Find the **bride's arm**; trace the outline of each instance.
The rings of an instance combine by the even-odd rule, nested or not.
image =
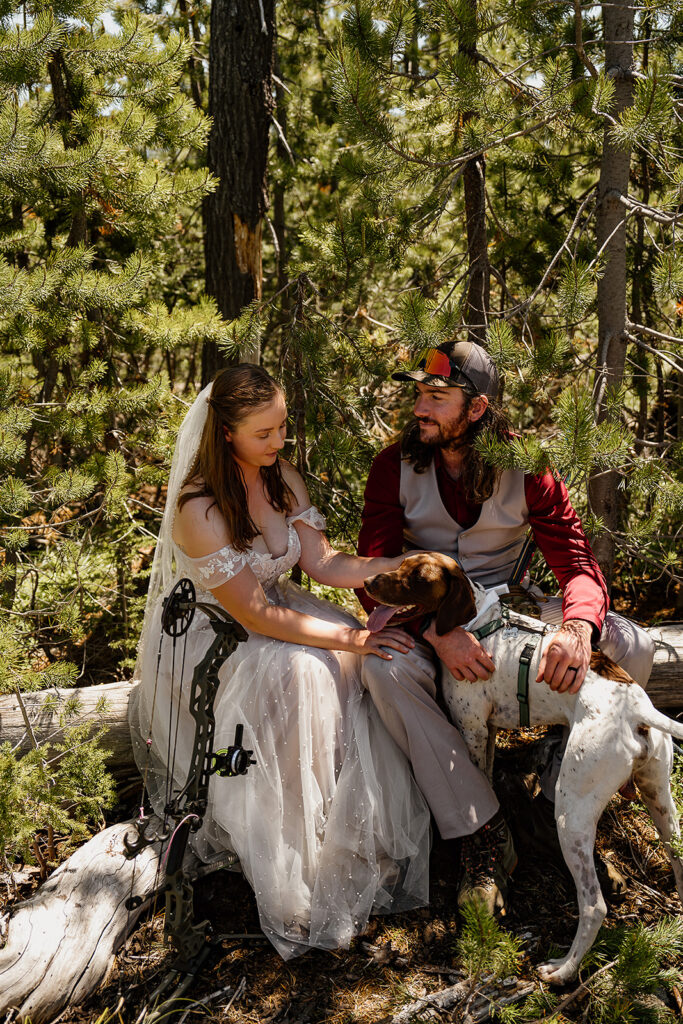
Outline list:
[[[174,538],[190,558],[198,559],[216,555],[211,561],[218,563],[231,562],[234,574],[217,586],[212,586],[210,571],[204,582],[224,608],[249,631],[280,640],[333,650],[345,650],[363,655],[374,654],[386,659],[392,659],[387,647],[404,652],[414,645],[412,639],[401,630],[388,628],[373,634],[366,630],[326,621],[282,606],[271,605],[250,566],[240,562],[230,544],[226,522],[210,498],[196,498],[186,503],[176,515]]]
[[[299,563],[303,571],[313,579],[325,585],[337,588],[362,588],[365,579],[380,573],[394,571],[407,556],[407,553],[392,557],[364,557],[338,551],[332,547],[324,533],[304,524],[297,524],[302,551]]]
[[[325,585],[338,588],[360,588],[367,577],[397,569],[407,555],[403,554],[391,557],[364,557],[339,551],[333,548],[324,533],[302,522],[296,522],[295,526],[299,535],[302,550],[299,563],[303,571],[313,579]],[[299,473],[288,463],[281,459],[284,477],[296,496],[297,506],[291,514],[296,514],[310,507],[311,502],[305,485]]]
[[[367,630],[347,626],[342,623],[328,622],[283,606],[269,604],[261,587],[250,567],[246,566],[227,582],[211,590],[224,608],[249,631],[276,639],[325,649],[350,651],[362,655],[375,654],[390,661],[392,655],[384,648],[389,647],[402,652],[408,651],[415,643],[403,630],[387,628],[378,633],[371,633]]]

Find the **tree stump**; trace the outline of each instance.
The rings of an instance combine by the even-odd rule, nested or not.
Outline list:
[[[18,905],[3,921],[6,940],[0,954],[0,1014],[16,1009],[19,1020],[30,1019],[33,1024],[51,1020],[65,1008],[79,1004],[105,981],[113,964],[114,956],[163,882],[163,872],[159,872],[160,842],[146,847],[131,861],[124,857],[123,836],[134,831],[130,821],[106,829],[81,847],[51,875],[32,898]],[[190,854],[186,859],[187,874],[196,875],[197,860]],[[129,910],[131,896],[138,905]]]

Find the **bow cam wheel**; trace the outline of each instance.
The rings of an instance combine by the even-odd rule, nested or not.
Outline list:
[[[176,584],[168,596],[163,602],[162,629],[168,636],[179,637],[186,633],[194,617],[195,612],[196,592],[192,581],[187,578],[182,578]]]

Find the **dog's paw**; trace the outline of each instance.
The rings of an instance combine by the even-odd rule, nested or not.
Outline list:
[[[552,985],[564,985],[576,978],[577,968],[569,958],[558,958],[539,965],[538,964],[537,971],[542,981]]]

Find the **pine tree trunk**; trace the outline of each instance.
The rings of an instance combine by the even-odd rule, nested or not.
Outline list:
[[[274,0],[214,0],[211,9],[209,66],[209,113],[213,121],[208,146],[208,167],[219,179],[218,188],[204,200],[206,287],[225,319],[234,319],[247,304],[261,296],[261,221],[267,206],[267,162],[269,133],[274,105],[272,76],[274,56]],[[206,343],[202,359],[202,384],[208,383],[225,360],[213,343]]]
[[[285,209],[285,184],[280,176],[273,190],[273,228],[278,247],[277,258],[277,287],[280,292],[287,284],[286,264],[287,260],[287,243]],[[284,161],[291,159],[285,143],[287,136],[287,106],[285,92],[282,82],[282,74],[277,55],[275,59],[276,73],[278,80],[275,84],[276,108],[276,115],[280,130],[277,135],[276,150],[279,160]]]
[[[485,160],[482,154],[465,165],[463,176],[469,267],[468,284],[464,316],[465,322],[469,326],[471,338],[484,346],[486,340],[486,328],[490,304],[490,269],[489,265],[486,214],[485,173]],[[468,6],[470,18],[463,23],[458,48],[460,52],[466,54],[474,65],[476,58],[476,0],[469,0]],[[472,115],[468,111],[463,117],[465,121]]]
[[[645,222],[644,217],[638,217],[636,225],[635,247],[632,258],[633,269],[631,306],[633,322],[649,326],[656,327],[649,319],[649,311],[651,304],[652,282],[646,267]],[[633,360],[642,367],[642,371],[634,373],[634,383],[639,402],[636,430],[636,451],[639,455],[643,453],[648,424],[649,381],[648,376],[648,357],[646,352],[641,350],[634,353]],[[639,162],[639,176],[637,183],[641,190],[641,201],[648,206],[650,202],[650,179],[647,154],[641,152]],[[651,19],[649,15],[644,18],[641,33],[644,40],[642,46],[642,71],[647,71],[649,63],[649,40],[652,29]]]
[[[606,121],[599,184],[597,222],[597,245],[603,254],[605,269],[598,286],[599,343],[596,375],[597,417],[599,421],[606,417],[605,400],[607,389],[618,387],[623,379],[627,341],[625,335],[627,282],[625,210],[619,198],[628,194],[631,151],[613,145],[610,135],[611,125]],[[603,7],[606,73],[615,81],[615,96],[611,114],[615,118],[633,103],[633,81],[632,76],[634,25],[634,8],[627,0],[617,0]],[[589,483],[589,494],[592,510],[605,523],[605,532],[593,541],[593,548],[609,586],[612,576],[615,551],[614,534],[618,526],[618,501],[617,490],[620,478],[616,471],[594,473]]]
[[[191,94],[194,102],[199,110],[203,110],[204,73],[201,63],[191,49],[188,59],[188,70]],[[179,0],[179,8],[185,34],[188,39],[192,38],[194,43],[198,43],[198,32],[195,13],[188,10],[187,0]]]

